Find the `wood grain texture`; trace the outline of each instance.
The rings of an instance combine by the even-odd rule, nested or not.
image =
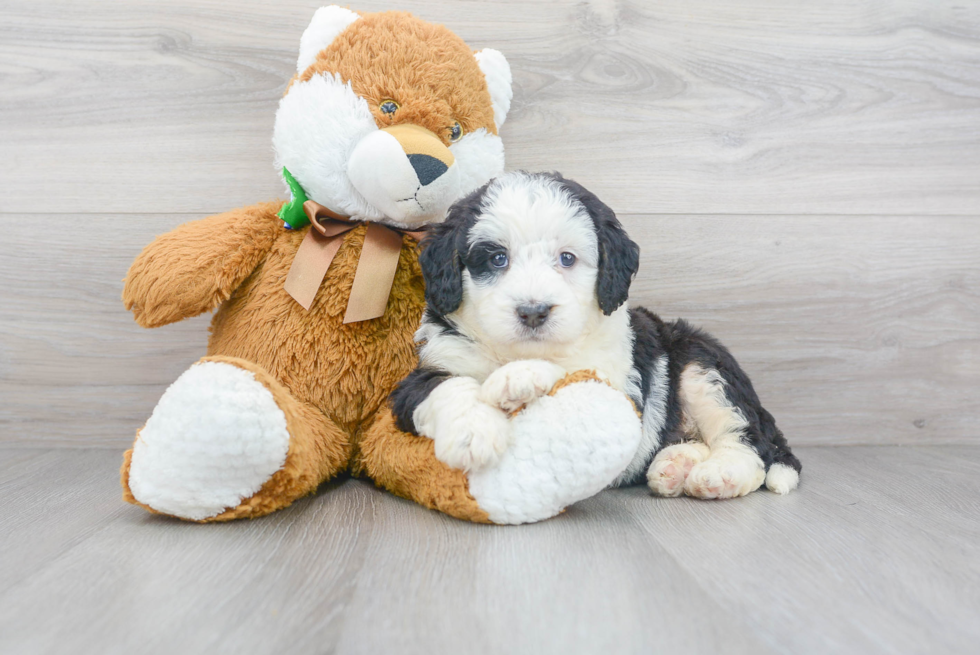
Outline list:
[[[800,448],[805,471],[801,489],[784,498],[763,491],[731,502],[652,498],[643,487],[605,492],[544,523],[519,527],[480,526],[457,521],[386,494],[361,481],[346,480],[267,518],[217,525],[189,524],[150,515],[123,503],[109,478],[119,464],[119,453],[107,450],[0,450],[0,463],[21,457],[16,480],[0,469],[0,651],[6,654],[63,652],[68,643],[76,653],[172,652],[193,653],[592,653],[713,652],[754,653],[972,653],[979,637],[980,535],[980,447],[918,447]]]
[[[645,305],[668,318],[685,317],[713,332],[731,348],[753,379],[762,398],[793,444],[977,443],[980,408],[980,221],[974,218],[625,216],[623,222],[642,248],[641,272],[633,288],[631,303]],[[205,351],[208,316],[156,330],[140,329],[120,304],[121,281],[131,260],[154,235],[169,230],[187,217],[168,215],[120,215],[63,222],[39,241],[36,224],[55,224],[61,217],[42,215],[34,223],[0,215],[0,391],[0,440],[24,445],[67,444],[117,447],[129,444],[167,386]]]
[[[708,505],[693,500],[662,505],[662,513],[651,511],[649,496],[642,487],[619,491],[596,498],[603,510],[628,506],[628,510],[701,586],[712,589],[714,601],[731,609],[780,652],[805,653],[828,652],[967,653],[980,634],[976,588],[980,580],[977,549],[980,455],[975,448],[855,448],[803,449],[804,474],[801,489],[781,505],[762,493],[746,497],[746,502]]]
[[[761,397],[793,444],[884,443],[976,443],[980,406],[980,223],[976,218],[842,217],[640,217],[626,216],[623,223],[642,246],[641,269],[631,293],[631,303],[647,306],[666,317],[683,317],[709,330],[729,347],[752,378]]]
[[[3,505],[3,554],[0,558],[0,590],[8,589],[45,567],[75,546],[96,534],[127,509],[121,502],[121,491],[116,472],[119,466],[116,453],[97,450],[66,449],[57,451],[33,449],[0,451],[0,499]]]
[[[504,133],[511,168],[560,169],[597,191],[621,211],[638,213],[975,214],[980,200],[980,4],[958,0],[856,0],[852,2],[673,0],[653,2],[519,0],[449,3],[444,0],[403,0],[393,5],[450,26],[475,48],[496,47],[508,56],[515,74],[515,102]],[[270,140],[276,104],[293,69],[300,34],[319,2],[272,3],[255,0],[186,0],[90,2],[3,0],[0,48],[0,211],[18,214],[40,210],[97,214],[140,211],[212,213],[284,193],[271,164]],[[390,1],[365,0],[354,7],[368,11],[392,8]]]

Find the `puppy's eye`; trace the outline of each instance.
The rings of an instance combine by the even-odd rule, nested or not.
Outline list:
[[[399,109],[399,105],[394,101],[389,99],[382,102],[379,106],[381,112],[386,115],[392,115]]]
[[[459,140],[463,135],[463,131],[461,126],[459,122],[455,122],[453,126],[450,129],[450,141],[455,142]]]
[[[502,252],[499,252],[490,257],[490,261],[491,265],[496,268],[503,268],[507,266],[509,262],[507,254]]]
[[[568,268],[574,265],[576,258],[572,253],[566,252],[562,252],[559,257],[560,263],[562,267]]]

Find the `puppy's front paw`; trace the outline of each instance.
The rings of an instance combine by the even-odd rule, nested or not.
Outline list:
[[[506,449],[509,441],[510,428],[507,416],[500,410],[478,401],[468,411],[441,425],[434,437],[436,458],[451,467],[469,471],[486,467],[495,464]]]
[[[471,471],[495,464],[506,449],[510,438],[510,425],[508,417],[502,411],[479,400],[480,384],[474,378],[459,377],[447,380],[434,389],[426,400],[419,405],[414,415],[414,421],[419,434],[433,439],[436,458],[453,468]]]
[[[480,399],[486,403],[509,413],[519,409],[523,406],[548,393],[557,381],[566,375],[566,371],[561,367],[545,360],[518,360],[504,365],[493,372],[482,385]]]

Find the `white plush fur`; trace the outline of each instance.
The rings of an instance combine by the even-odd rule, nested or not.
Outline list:
[[[693,364],[686,367],[681,376],[679,394],[686,423],[707,446],[711,450],[708,458],[691,469],[684,484],[685,494],[701,498],[730,498],[745,495],[759,488],[766,478],[765,465],[756,451],[742,441],[741,436],[749,424],[741,412],[730,403],[724,393],[725,382],[717,370],[703,368]]]
[[[502,53],[493,49],[487,48],[475,53],[475,57],[481,70],[484,74],[493,105],[495,124],[498,129],[503,126],[510,109],[512,98],[512,76],[509,64]]]
[[[796,489],[799,483],[799,474],[793,467],[778,463],[774,463],[770,468],[766,476],[765,482],[767,489],[781,495],[787,494]]]
[[[538,521],[554,516],[573,503],[591,496],[605,488],[630,460],[635,452],[641,436],[640,421],[627,398],[621,393],[600,382],[582,382],[562,388],[553,396],[543,396],[511,420],[512,442],[495,466],[479,469],[468,474],[469,491],[495,524],[517,524]]]
[[[212,517],[250,497],[284,464],[290,442],[285,416],[267,389],[249,372],[229,364],[217,362],[203,362],[191,367],[172,384],[161,398],[134,445],[129,477],[129,487],[137,500],[163,513],[194,520]]]
[[[442,221],[450,204],[502,172],[504,164],[503,146],[500,138],[481,129],[465,135],[449,147],[455,161],[446,172],[428,185],[422,186],[404,151],[393,136],[378,128],[365,100],[355,94],[349,83],[344,83],[338,75],[314,75],[309,81],[295,83],[281,101],[277,112],[273,137],[277,171],[285,166],[305,190],[309,198],[341,214],[364,220],[383,222],[397,227],[412,228],[424,223]]]
[[[500,137],[481,128],[464,135],[460,140],[450,145],[450,149],[456,161],[454,168],[458,170],[459,179],[458,183],[461,190],[468,193],[480,187],[493,177],[503,173],[505,163],[503,142]]]
[[[347,164],[353,150],[362,139],[379,130],[365,100],[356,95],[349,84],[342,82],[339,75],[317,75],[305,82],[296,82],[281,100],[276,116],[273,138],[276,169],[281,170],[285,166],[305,190],[309,198],[339,213],[365,220],[381,220],[384,215],[355,189],[347,175]]]
[[[419,433],[433,439],[436,458],[451,467],[468,471],[494,464],[507,447],[509,441],[511,427],[504,411],[480,401],[481,385],[472,378],[458,377],[447,380],[434,389],[416,409],[413,415],[413,420]]]
[[[297,71],[301,73],[315,61],[319,52],[328,47],[341,32],[358,19],[359,15],[350,10],[334,5],[319,8],[314,14],[313,18],[301,37],[297,66]]]
[[[388,222],[400,227],[413,228],[425,223],[441,220],[451,202],[461,195],[459,168],[453,161],[447,171],[428,184],[423,186],[400,144],[395,137],[385,130],[379,130],[362,138],[351,154],[347,169],[349,179],[358,192],[386,216]]]
[[[633,459],[615,482],[614,487],[634,480],[647,464],[650,454],[656,452],[660,444],[661,434],[667,419],[667,407],[670,385],[668,370],[669,357],[665,354],[659,357],[654,365],[646,400],[642,413],[643,436],[639,447]]]
[[[482,382],[493,371],[506,363],[523,359],[540,359],[552,362],[567,371],[593,370],[617,389],[633,397],[640,397],[637,378],[631,368],[633,339],[626,304],[607,317],[600,311],[595,295],[598,256],[597,239],[591,217],[556,184],[546,183],[517,172],[497,178],[489,188],[482,216],[469,234],[470,245],[484,239],[507,246],[511,263],[508,271],[489,285],[478,282],[463,270],[464,303],[449,317],[469,339],[448,338],[437,325],[423,324],[415,337],[421,344],[420,355],[423,365],[473,377]],[[519,321],[514,308],[529,301],[553,305],[548,321],[531,335]],[[571,252],[578,258],[573,268],[561,268],[558,257],[563,252]]]

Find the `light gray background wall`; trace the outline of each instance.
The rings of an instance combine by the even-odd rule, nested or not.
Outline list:
[[[475,48],[494,47],[506,53],[516,78],[513,109],[503,130],[510,168],[557,169],[585,184],[616,209],[643,251],[642,268],[631,298],[669,317],[684,316],[711,330],[734,350],[794,445],[980,443],[980,115],[980,5],[974,2],[849,0],[814,8],[808,1],[468,2],[399,0],[356,2],[351,8],[372,11],[397,6],[452,28]],[[122,276],[142,246],[178,223],[283,194],[272,161],[270,138],[276,105],[294,68],[298,38],[319,2],[128,0],[92,2],[1,0],[0,24],[0,442],[19,445],[126,446],[167,385],[205,351],[207,317],[152,331],[137,328],[119,300]]]

